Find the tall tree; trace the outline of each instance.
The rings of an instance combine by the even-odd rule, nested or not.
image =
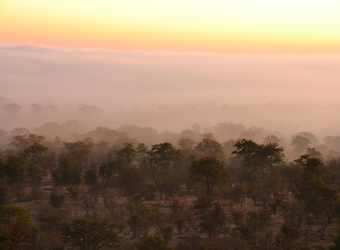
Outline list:
[[[8,156],[7,161],[8,162],[0,164],[0,172],[3,176],[7,176],[8,180],[8,184],[11,185],[21,183],[25,181],[26,177],[26,170],[24,166],[25,162],[21,157],[15,156]]]
[[[164,143],[156,144],[157,145],[152,145],[152,148],[149,153],[151,162],[152,162],[160,166],[163,170],[167,170],[170,167],[178,160],[182,158],[182,155],[180,150],[175,148],[171,143],[165,142]]]
[[[195,202],[194,200],[194,209],[196,210],[196,214],[197,214],[200,221],[199,226],[202,230],[203,232],[207,232],[210,240],[211,239],[212,239],[224,225],[226,222],[227,218],[225,213],[221,205],[218,201],[214,201],[211,197],[200,196]]]
[[[134,144],[130,142],[126,142],[122,144],[125,146],[121,149],[116,151],[117,156],[125,161],[126,166],[127,166],[131,167],[134,159],[137,155],[137,151],[134,147]]]
[[[0,228],[3,228],[0,231],[0,247],[4,247],[4,245],[10,249],[30,249],[32,246],[31,236],[33,235],[33,226],[30,211],[19,206],[9,205],[2,205],[0,211]]]
[[[200,183],[206,185],[206,191],[207,197],[210,197],[215,186],[223,185],[227,185],[232,175],[225,169],[224,164],[215,158],[206,157],[198,160],[194,160],[192,163],[189,171],[191,179],[196,183]]]
[[[195,149],[199,158],[208,157],[215,158],[222,161],[224,160],[224,155],[223,146],[215,140],[207,138],[204,138],[200,143],[199,141],[195,147]]]

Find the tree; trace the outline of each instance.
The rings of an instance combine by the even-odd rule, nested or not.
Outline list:
[[[177,227],[178,234],[181,235],[183,231],[183,228],[187,228],[191,227],[189,226],[192,220],[193,222],[193,211],[185,201],[181,201],[181,200],[177,198],[173,198],[175,199],[172,199],[169,205],[171,211],[169,215],[169,218],[173,224]]]
[[[9,113],[15,113],[19,112],[22,106],[19,105],[14,103],[10,103],[12,104],[6,104],[2,105],[2,109],[5,111]]]
[[[268,135],[264,138],[263,143],[263,144],[274,143],[280,144],[278,143],[280,143],[280,139],[275,135]]]
[[[40,143],[44,140],[44,136],[33,134],[20,134],[13,136],[12,141],[9,145],[15,147],[20,155],[21,154],[24,152],[25,148],[26,149],[35,142],[39,144]],[[24,128],[19,128],[17,129],[21,130]]]
[[[130,228],[130,229],[133,233],[133,237],[135,238],[140,235],[143,231],[146,233],[148,232],[152,224],[152,222],[150,218],[151,212],[151,211],[146,205],[142,203],[141,198],[141,196],[128,196],[125,204],[127,209],[129,213],[129,218],[127,222]]]
[[[63,194],[58,194],[57,192],[53,191],[52,191],[50,195],[49,204],[54,208],[58,208],[62,207],[65,202],[65,195]]]
[[[329,246],[328,249],[331,250],[336,250],[340,249],[340,221],[339,219],[337,223],[337,227],[335,231],[336,232],[330,233],[329,232],[329,236],[333,239],[333,243],[335,244]]]
[[[300,135],[295,135],[292,140],[290,145],[293,147],[294,147],[295,152],[299,155],[304,152],[306,152],[307,149],[310,143],[310,139],[309,139],[305,137]]]
[[[260,167],[260,163],[263,164],[259,161],[259,157],[258,153],[260,146],[260,145],[253,141],[251,140],[244,139],[240,140],[237,140],[233,147],[237,148],[231,153],[242,156],[242,173],[243,177],[247,182],[251,184],[255,184],[258,179],[259,179],[258,176],[261,169]]]
[[[77,169],[73,166],[72,167],[72,162],[71,160],[67,158],[59,157],[60,158],[59,160],[58,167],[52,170],[52,177],[54,182],[65,186],[74,185],[78,186],[81,182],[81,170]]]
[[[8,190],[4,180],[1,180],[0,178],[0,206],[3,205],[7,205],[9,203]],[[0,160],[0,165],[1,163],[1,158]]]
[[[309,180],[305,183],[302,183],[298,188],[297,192],[295,193],[295,197],[299,200],[303,202],[308,212],[313,214],[317,220],[318,224],[322,226],[322,234],[324,235],[327,223],[331,221],[333,203],[339,200],[338,191],[330,187],[322,181],[322,179],[315,176]]]
[[[173,165],[173,163],[182,158],[182,155],[180,150],[175,148],[171,143],[165,142],[164,143],[156,144],[157,145],[152,145],[152,148],[149,153],[151,162],[155,163],[161,167],[161,169],[166,170]]]
[[[46,154],[46,153],[49,149],[41,144],[36,142],[33,142],[29,147],[24,150],[23,155],[25,157],[23,157],[28,163],[33,165],[38,163],[38,162],[42,160],[42,156]]]
[[[203,232],[207,232],[208,234],[209,239],[212,239],[224,225],[226,222],[227,218],[225,213],[221,205],[218,201],[214,201],[211,197],[200,196],[195,202],[194,200],[194,208],[196,211],[196,213],[201,222],[199,224]]]
[[[81,169],[86,162],[87,157],[90,153],[93,147],[94,147],[94,143],[92,141],[88,141],[88,142],[78,140],[78,141],[72,143],[66,142],[63,143],[66,149],[68,150],[67,155],[72,161],[72,163],[76,168]]]
[[[199,158],[208,157],[215,158],[222,161],[223,159],[224,161],[224,155],[223,146],[219,143],[216,141],[212,139],[205,138],[195,146],[195,149],[197,153]]]
[[[28,249],[32,246],[31,237],[33,234],[33,226],[30,211],[19,206],[7,205],[1,206],[0,219],[0,228],[3,230],[0,230],[0,246],[5,246],[9,249]]]
[[[129,142],[127,142],[123,143],[124,147],[121,149],[116,151],[117,156],[125,161],[126,166],[127,166],[131,167],[134,159],[137,155],[137,151],[134,147],[133,143]]]
[[[236,204],[240,202],[242,208],[242,204],[246,196],[247,191],[247,187],[245,185],[239,184],[235,184],[234,186],[230,188],[229,194],[231,198]]]
[[[97,170],[94,168],[90,168],[88,169],[84,172],[84,176],[85,184],[91,186],[92,189],[95,189],[97,184],[98,184],[98,179]]]
[[[164,240],[161,234],[153,234],[155,235],[146,236],[142,238],[140,243],[137,248],[139,250],[174,250],[174,249],[169,243],[169,241]]]
[[[11,185],[15,184],[22,183],[25,181],[26,177],[26,170],[23,165],[27,162],[20,157],[16,156],[8,156],[7,161],[6,163],[0,164],[0,173],[1,173],[8,178],[8,184]]]
[[[319,176],[323,173],[324,169],[323,167],[324,165],[322,161],[318,158],[310,157],[311,156],[307,154],[305,155],[301,155],[298,159],[293,162],[295,162],[302,166],[305,173],[308,173],[312,175]]]
[[[119,173],[118,183],[120,188],[124,189],[126,194],[129,195],[134,195],[141,194],[145,191],[147,182],[147,175],[138,169],[130,167],[127,168],[122,168]]]
[[[266,210],[259,210],[257,211],[249,211],[245,220],[236,225],[236,229],[241,232],[243,236],[247,238],[251,238],[257,233],[264,230],[268,225],[271,220],[270,212]]]
[[[315,149],[315,147],[311,148],[307,148],[307,154],[311,156],[309,157],[316,158],[317,158],[321,160],[322,162],[323,158],[322,155],[319,151]]]
[[[284,201],[282,205],[281,204],[282,210],[282,216],[286,223],[288,223],[297,228],[300,229],[305,218],[304,217],[306,209],[305,206],[301,201],[297,200],[294,200],[290,201]]]
[[[94,250],[105,249],[106,247],[113,248],[117,247],[122,238],[115,230],[113,224],[110,224],[109,220],[102,220],[86,218],[77,218],[70,222],[64,222],[61,227],[60,230],[62,240],[68,244],[75,249],[88,250]]]
[[[223,185],[227,185],[232,175],[225,169],[224,164],[215,158],[206,157],[198,160],[193,161],[190,168],[189,173],[191,178],[193,182],[197,183],[201,183],[205,185],[206,189],[207,197],[210,197],[215,186]]]
[[[280,147],[279,144],[270,142],[268,143],[260,146],[258,150],[259,157],[263,162],[266,166],[268,171],[271,172],[273,171],[275,166],[283,162],[284,156],[283,151],[284,151],[283,147]]]

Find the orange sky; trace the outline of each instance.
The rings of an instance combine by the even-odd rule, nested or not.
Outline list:
[[[153,0],[130,0],[120,1],[98,0],[62,0],[58,1],[46,0],[0,0],[0,42],[21,44],[26,43],[49,46],[75,48],[103,48],[119,50],[140,50],[155,51],[159,50],[231,53],[237,52],[256,53],[340,53],[340,5],[338,1],[302,0],[271,1],[267,0],[211,1],[174,0],[169,3],[163,3]]]

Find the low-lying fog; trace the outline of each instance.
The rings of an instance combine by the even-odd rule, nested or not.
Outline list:
[[[234,55],[187,53],[84,50],[64,50],[28,45],[0,44],[0,128],[7,132],[16,127],[35,128],[41,126],[46,122],[64,123],[75,119],[89,130],[102,126],[116,128],[125,124],[152,127],[160,131],[168,130],[178,133],[197,124],[208,131],[219,123],[228,123],[241,124],[247,127],[261,127],[267,130],[290,136],[302,131],[308,131],[315,134],[321,139],[327,135],[340,135],[340,56],[313,55]]]

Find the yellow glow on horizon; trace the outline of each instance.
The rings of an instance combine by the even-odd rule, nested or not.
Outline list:
[[[179,0],[165,4],[152,0],[146,1],[136,0],[117,1],[113,2],[105,0],[96,1],[92,0],[61,0],[57,2],[50,0],[0,0],[0,42],[23,43],[32,43],[50,46],[77,48],[101,48],[131,50],[176,50],[214,52],[270,52],[287,52],[298,53],[315,52],[340,53],[340,4],[336,1],[300,1],[285,1],[292,4],[290,10],[289,5],[275,6],[272,2],[265,0],[257,1],[242,0],[237,4],[232,4],[227,0],[223,3],[213,0],[209,6],[203,1],[196,1],[196,6],[192,0],[181,1],[187,3],[180,5]],[[254,11],[256,1],[259,5],[264,4]],[[306,4],[306,12],[302,3]],[[214,4],[221,7],[215,9]],[[242,6],[241,2],[249,4]],[[280,7],[285,9],[280,13]],[[144,5],[148,1],[151,5]],[[233,8],[229,12],[227,7]],[[318,9],[320,3],[324,4]]]

